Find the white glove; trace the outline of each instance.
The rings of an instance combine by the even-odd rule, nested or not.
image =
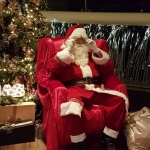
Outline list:
[[[68,39],[68,41],[67,39],[65,43],[66,47],[67,49],[68,47],[69,52],[71,50],[74,45],[75,41],[74,39]]]
[[[100,50],[97,48],[96,42],[94,40],[90,39],[88,39],[87,42],[89,49],[90,49],[95,53],[96,53]]]
[[[74,54],[73,56],[70,52],[70,49],[68,48],[66,48],[61,51],[57,52],[56,56],[63,62],[68,65],[73,62],[74,58]]]

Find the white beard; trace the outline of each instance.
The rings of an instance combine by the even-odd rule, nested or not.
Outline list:
[[[82,66],[83,67],[87,65],[89,61],[89,54],[88,56],[89,49],[86,44],[75,44],[75,45],[71,51],[71,52],[74,56],[74,63],[78,66]]]

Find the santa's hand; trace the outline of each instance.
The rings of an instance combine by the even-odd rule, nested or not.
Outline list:
[[[100,50],[97,48],[96,42],[94,40],[90,39],[87,40],[87,41],[89,49],[90,49],[95,53],[96,53]]]
[[[74,45],[75,41],[74,39],[68,39],[68,41],[67,39],[65,43],[66,47],[67,48],[69,49],[67,50],[71,50]]]
[[[74,55],[71,54],[69,48],[66,48],[61,51],[57,52],[56,56],[63,62],[68,65],[74,61]]]

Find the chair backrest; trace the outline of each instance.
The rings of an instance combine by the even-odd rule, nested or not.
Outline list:
[[[50,74],[48,70],[47,69],[47,65],[49,61],[56,53],[56,52],[60,50],[60,47],[64,40],[64,38],[62,35],[61,37],[55,38],[43,38],[38,41],[38,50],[36,64],[36,76],[37,82],[42,84],[41,82],[46,82],[44,81],[48,79],[49,77],[50,79]]]
[[[51,40],[53,41],[55,48],[56,52],[60,51],[60,47],[63,43],[65,38],[65,36],[59,36],[61,37],[52,38]]]
[[[41,80],[41,77],[46,77],[48,75],[46,71],[47,71],[46,69],[46,65],[49,59],[52,58],[54,51],[51,50],[52,47],[54,49],[55,48],[53,44],[52,45],[52,40],[49,38],[43,38],[39,40],[38,43],[38,50],[37,54],[36,67],[36,77],[38,82],[40,78]]]

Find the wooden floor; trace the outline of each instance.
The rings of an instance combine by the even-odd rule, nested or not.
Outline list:
[[[46,150],[46,147],[43,141],[38,139],[35,139],[35,142],[25,143],[11,145],[5,146],[0,146],[0,150]]]

